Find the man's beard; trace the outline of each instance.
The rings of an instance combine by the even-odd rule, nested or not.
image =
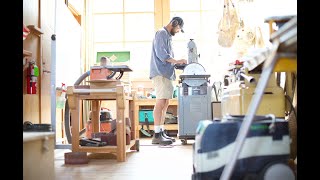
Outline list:
[[[170,32],[170,33],[173,37],[175,35],[175,31],[174,33],[173,28]]]

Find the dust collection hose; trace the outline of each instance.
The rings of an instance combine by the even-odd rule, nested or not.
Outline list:
[[[67,139],[68,143],[71,144],[72,140],[70,124],[70,112],[69,108],[68,101],[66,100],[65,107],[65,118],[64,122],[65,126],[65,132]],[[80,84],[83,80],[89,76],[90,76],[90,70],[84,73],[78,78],[74,84],[75,85],[80,85]],[[117,71],[112,71],[112,72],[108,77],[107,75],[107,79],[110,79],[115,76],[116,72]],[[80,135],[82,135],[85,131],[85,129],[83,129],[82,131],[81,129]],[[67,100],[67,95],[66,93],[66,98]]]
[[[67,139],[68,143],[71,144],[72,140],[70,124],[70,112],[69,108],[68,101],[66,100],[65,105],[65,114],[64,118],[65,118],[64,122],[65,126],[65,132]],[[86,72],[79,77],[74,84],[75,85],[79,85],[84,79],[90,75],[90,71],[88,71]],[[84,133],[85,132],[80,132],[80,135]],[[66,98],[67,100],[67,95],[66,93]]]

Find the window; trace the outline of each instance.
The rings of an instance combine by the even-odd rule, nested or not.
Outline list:
[[[91,11],[88,28],[90,28],[92,33],[90,37],[89,60],[91,64],[96,63],[98,52],[108,52],[121,51],[130,52],[130,61],[127,62],[134,72],[129,75],[137,79],[148,78],[150,57],[152,41],[155,32],[158,28],[166,25],[173,16],[181,16],[185,22],[184,27],[185,33],[178,33],[173,39],[173,46],[176,58],[188,58],[188,52],[187,45],[190,39],[194,39],[197,46],[197,51],[200,56],[199,61],[211,76],[211,82],[218,81],[222,81],[225,72],[230,62],[234,62],[235,55],[232,48],[223,48],[217,44],[217,40],[218,24],[222,16],[224,0],[215,1],[211,0],[122,0],[117,1],[111,0],[95,0],[93,1],[88,1]],[[266,42],[268,41],[269,31],[267,23],[263,23],[264,17],[273,15],[296,14],[297,10],[296,0],[285,0],[279,1],[273,0],[267,1],[263,0],[247,1],[239,1],[233,0],[240,15],[245,18],[249,17],[253,23],[261,23],[261,28]],[[142,63],[144,66],[138,65]]]
[[[92,22],[93,42],[92,55],[92,59],[97,61],[91,61],[91,64],[97,63],[102,52],[130,52],[129,61],[121,63],[130,66],[137,78],[149,78],[145,73],[140,74],[140,72],[144,72],[149,71],[149,66],[141,66],[137,65],[142,62],[145,63],[150,61],[151,45],[154,34],[155,21],[154,14],[154,1],[150,0],[123,0],[119,1],[109,0],[95,0],[90,2],[92,6]]]

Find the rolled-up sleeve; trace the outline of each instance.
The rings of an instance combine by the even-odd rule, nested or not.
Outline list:
[[[156,55],[163,63],[166,63],[166,60],[172,58],[173,58],[170,52],[169,41],[168,43],[167,33],[166,35],[165,31],[160,31],[160,32],[156,34],[154,43],[154,47]]]

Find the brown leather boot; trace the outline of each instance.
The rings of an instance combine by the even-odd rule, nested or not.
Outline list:
[[[154,133],[152,140],[152,144],[168,145],[172,144],[173,143],[172,140],[168,139],[167,139],[161,135],[161,131],[160,133]]]

